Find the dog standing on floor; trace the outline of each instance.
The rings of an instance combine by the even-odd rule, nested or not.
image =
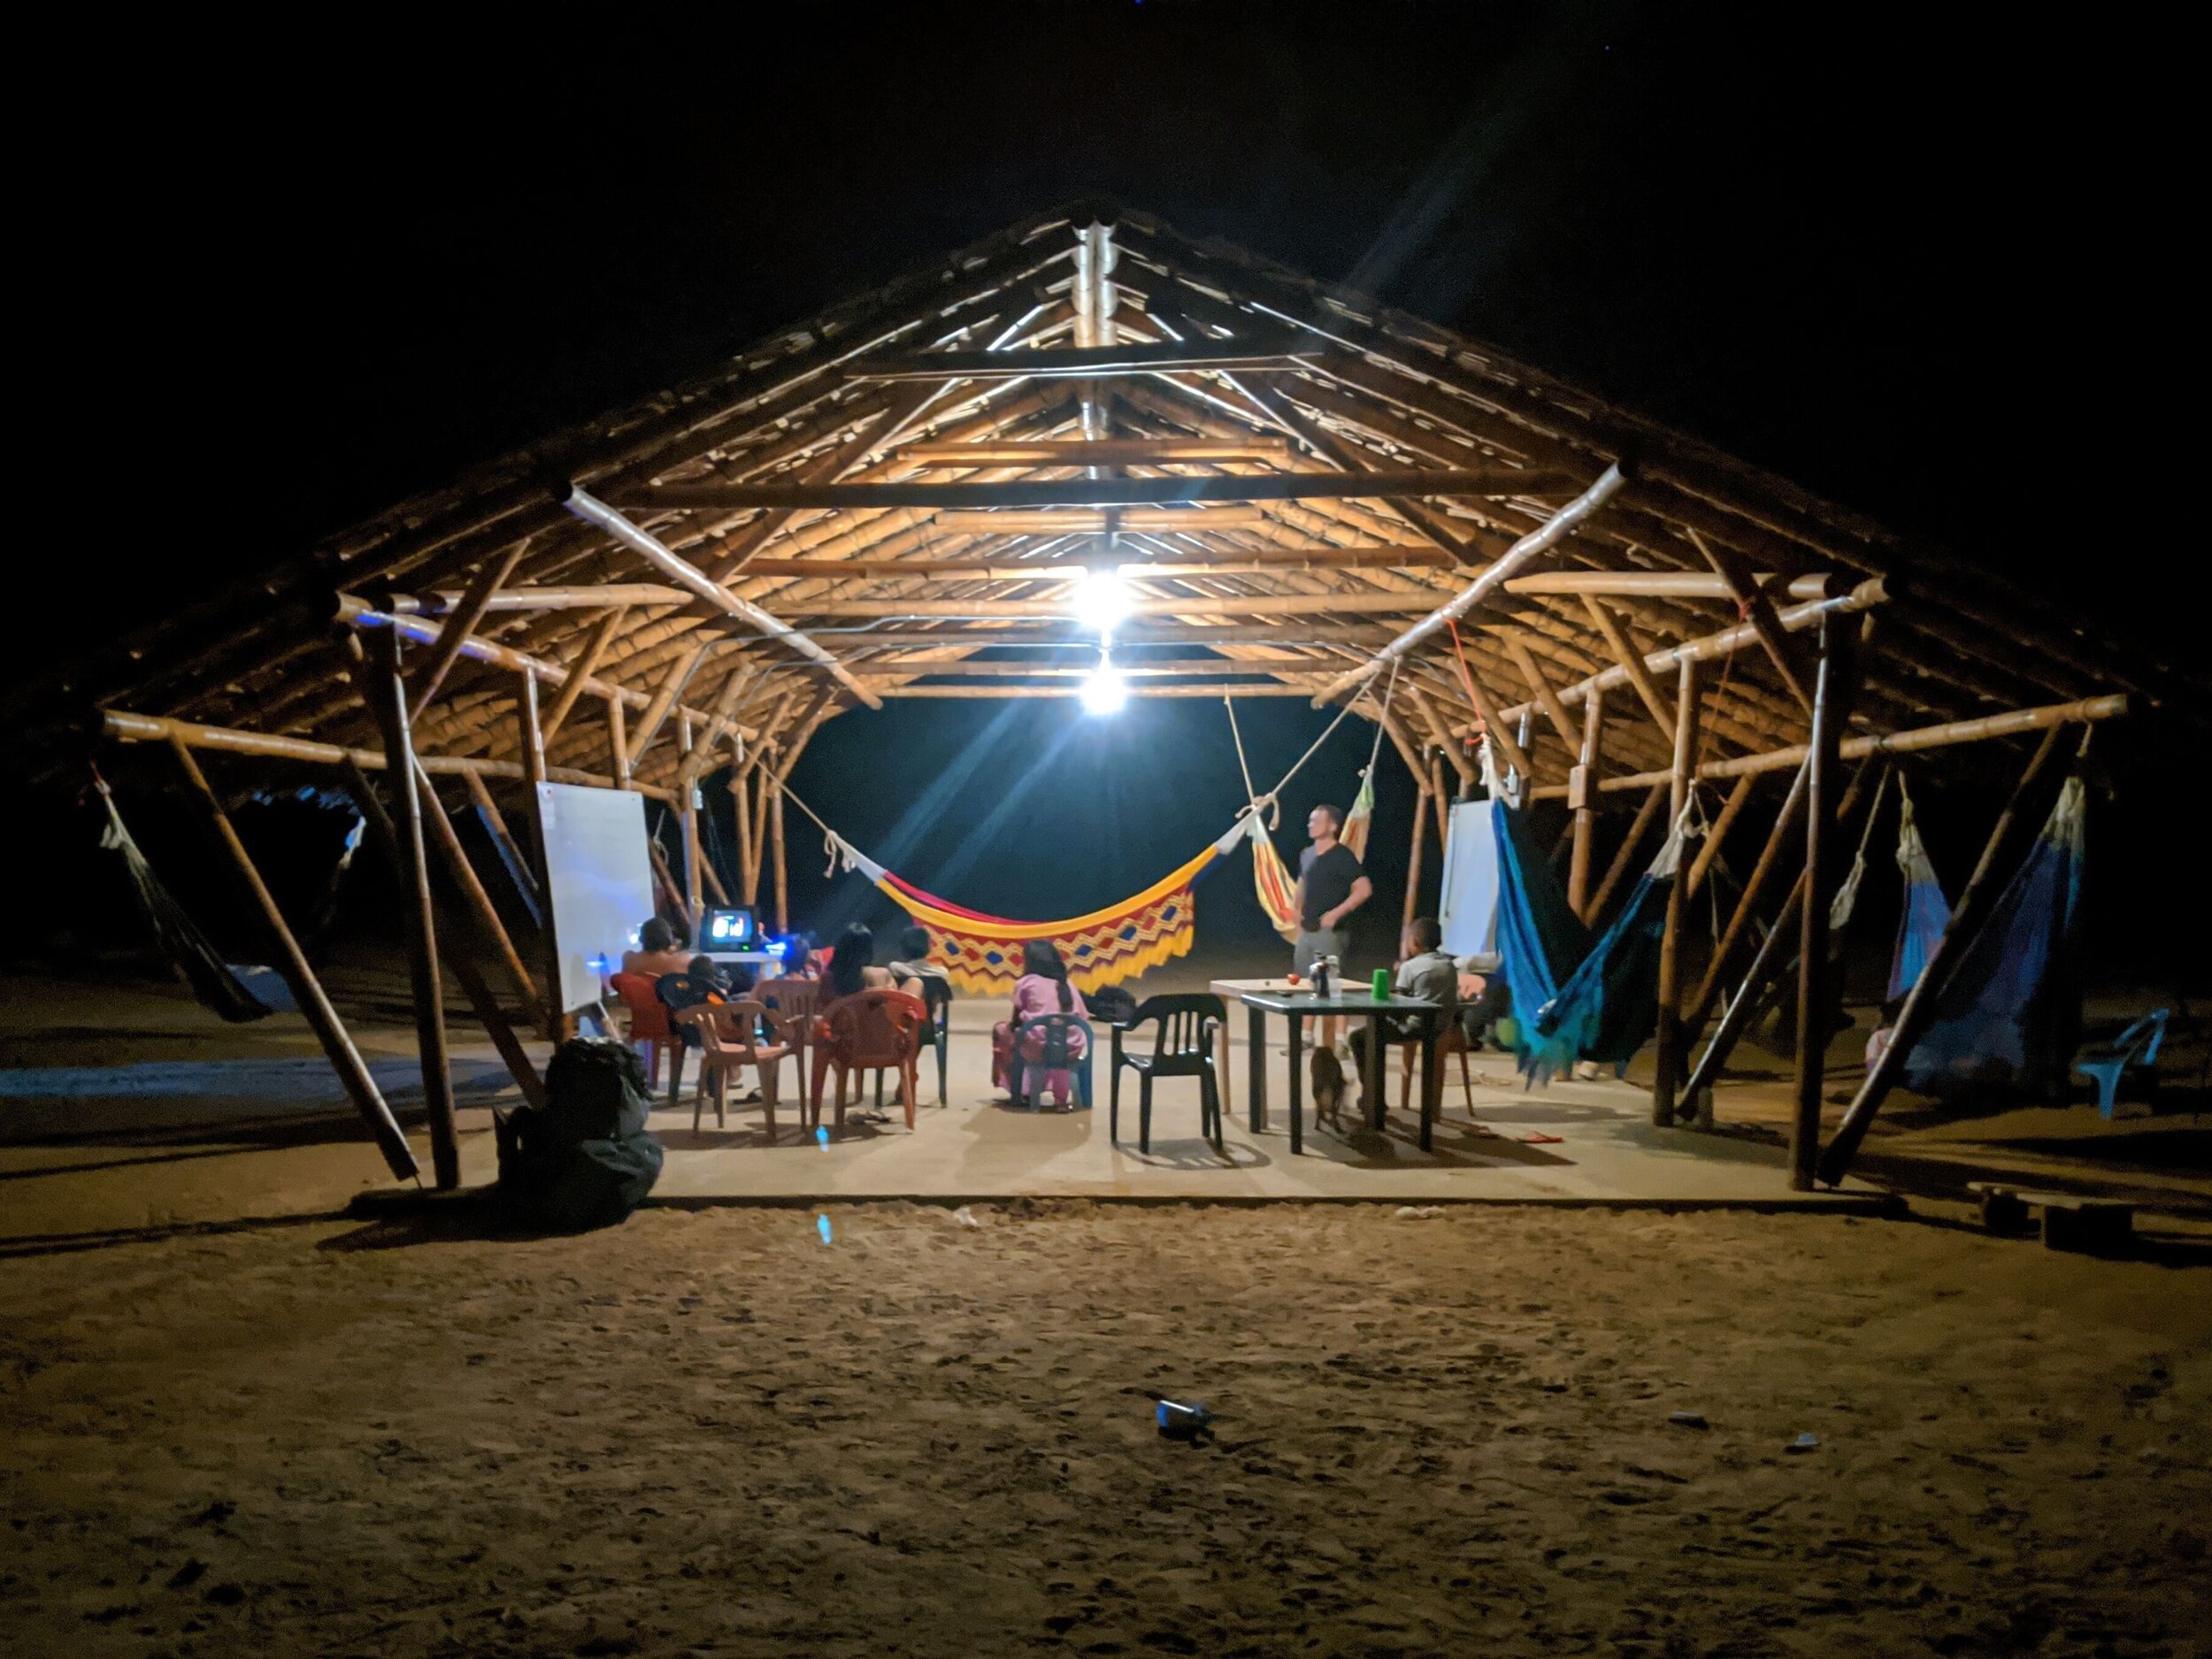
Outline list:
[[[1339,1127],[1339,1112],[1345,1093],[1345,1075],[1341,1063],[1333,1050],[1325,1047],[1316,1047],[1312,1052],[1310,1061],[1310,1086],[1317,1120],[1325,1120]]]

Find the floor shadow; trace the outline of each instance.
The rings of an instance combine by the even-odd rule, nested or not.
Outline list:
[[[89,1252],[124,1245],[161,1242],[174,1238],[273,1230],[333,1223],[346,1218],[343,1211],[320,1211],[280,1217],[238,1218],[231,1220],[180,1223],[145,1227],[107,1229],[80,1233],[49,1233],[0,1240],[0,1261]]]
[[[1226,1139],[1219,1152],[1202,1138],[1169,1141],[1156,1137],[1149,1153],[1139,1149],[1133,1141],[1117,1142],[1113,1150],[1130,1162],[1148,1170],[1205,1172],[1250,1171],[1270,1167],[1275,1161],[1262,1148],[1248,1141]]]

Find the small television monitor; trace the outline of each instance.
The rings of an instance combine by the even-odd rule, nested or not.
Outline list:
[[[708,952],[753,949],[758,941],[755,912],[750,908],[717,908],[705,910],[703,929],[703,949]]]

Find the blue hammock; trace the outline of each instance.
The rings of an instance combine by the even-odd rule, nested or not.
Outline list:
[[[1896,859],[1904,880],[1904,898],[1886,998],[1891,1000],[1904,997],[1918,979],[1950,920],[1951,909],[1916,826],[1912,804],[1901,779],[1901,825]]]
[[[2062,1089],[2079,1033],[2081,995],[2079,978],[2080,897],[2085,848],[2085,789],[2079,778],[2069,779],[2038,840],[1939,993],[1934,1018],[1905,1062],[1905,1084],[1917,1093],[1942,1095],[1996,1092],[2041,1094]]]
[[[1681,851],[1679,826],[1608,928],[1594,942],[1569,906],[1547,859],[1529,847],[1521,815],[1494,801],[1501,868],[1498,942],[1519,1033],[1519,1070],[1533,1083],[1545,1083],[1581,1059],[1612,1065],[1619,1071],[1655,1031],[1657,973],[1667,900]]]

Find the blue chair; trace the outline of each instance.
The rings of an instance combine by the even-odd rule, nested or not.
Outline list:
[[[1033,1017],[1022,1022],[1014,1032],[1010,1094],[1016,1106],[1028,1106],[1033,1098],[1030,1086],[1033,1074],[1061,1070],[1074,1072],[1077,1097],[1082,1108],[1088,1110],[1092,1102],[1092,1059],[1097,1045],[1089,1022],[1073,1014],[1056,1013]],[[1032,1031],[1040,1034],[1039,1058],[1025,1058],[1025,1038]],[[1079,1056],[1073,1052],[1072,1033],[1079,1028],[1086,1041]]]
[[[2094,1083],[2098,1092],[2098,1109],[2101,1117],[2108,1120],[2113,1118],[2117,1089],[2123,1075],[2131,1064],[2147,1068],[2154,1064],[2171,1010],[2161,1008],[2131,1025],[2110,1043],[2088,1049],[2072,1063],[2075,1073]]]

